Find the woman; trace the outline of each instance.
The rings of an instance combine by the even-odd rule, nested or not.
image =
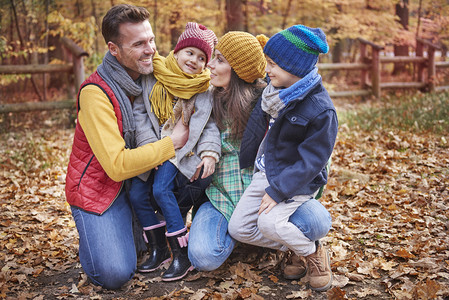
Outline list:
[[[211,85],[213,85],[214,105],[213,110],[214,118],[221,132],[222,156],[213,176],[211,185],[205,191],[210,201],[203,203],[196,213],[190,229],[188,254],[193,266],[202,271],[209,271],[218,268],[230,255],[236,242],[228,233],[228,223],[235,206],[250,182],[253,170],[252,166],[244,169],[240,169],[239,158],[241,139],[251,112],[266,85],[264,81],[266,63],[263,52],[263,44],[267,41],[266,37],[260,37],[261,42],[255,37],[248,33],[235,31],[225,34],[216,46],[214,59],[208,63],[211,73]]]

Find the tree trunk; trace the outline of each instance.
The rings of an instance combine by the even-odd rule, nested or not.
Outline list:
[[[244,4],[244,31],[249,32],[249,12],[248,1],[245,1]]]
[[[226,0],[226,14],[227,26],[226,31],[243,31],[244,29],[244,22],[243,5],[242,0]]]
[[[16,45],[11,45],[14,40],[14,19],[13,8],[11,5],[10,12],[10,22],[9,31],[10,29],[9,42],[8,42],[12,47],[12,51],[15,52]],[[10,56],[6,62],[3,64],[16,64],[17,62],[17,58],[13,56],[13,57]]]
[[[343,41],[338,39],[332,49],[332,63],[338,63],[342,62],[342,58],[343,48]]]
[[[101,28],[101,24],[99,22],[97,15],[96,6],[96,2],[95,0],[91,0],[92,12],[92,14],[94,18],[96,26],[100,29]],[[99,47],[98,38],[95,38],[95,52],[98,53],[99,51]]]
[[[223,17],[224,19],[223,13],[219,13],[221,14],[216,14],[216,20],[215,22],[221,26],[220,29],[224,31],[225,29],[225,27],[223,25]],[[219,12],[223,12],[222,5],[222,1],[220,0],[215,0],[217,4],[218,10]],[[218,37],[218,34],[217,35]]]
[[[399,18],[399,21],[402,26],[405,30],[408,30],[409,16],[409,0],[401,0],[396,4],[395,8],[396,14]],[[406,45],[394,45],[394,55],[397,56],[408,56],[409,54],[409,47]],[[407,66],[403,63],[395,63],[394,67],[393,74],[397,74],[401,73],[405,71],[405,66]]]
[[[284,29],[285,29],[287,25],[287,21],[288,15],[291,9],[292,0],[289,0],[287,6],[283,15],[283,19],[281,28]]]
[[[19,23],[17,14],[16,7],[13,0],[10,0],[11,5],[12,7],[14,18],[15,23],[19,39],[21,46],[21,50],[23,50],[25,44],[21,33]],[[33,77],[31,77],[31,81],[34,89],[39,99],[39,101],[43,101],[43,99],[41,95],[37,86],[36,82]],[[26,64],[30,64],[28,57],[24,57]]]
[[[48,25],[49,5],[49,0],[46,0],[45,5],[45,29],[44,48],[48,50],[44,53],[44,59],[43,63],[48,65],[49,61],[48,44],[48,43],[49,23]],[[43,94],[44,102],[47,98],[47,88],[48,74],[44,73],[42,76],[43,80]]]
[[[181,13],[178,11],[172,11],[170,15],[169,21],[170,23],[171,46],[170,50],[171,49],[174,49],[176,45],[180,35],[181,35],[182,31],[180,31],[177,25],[179,18],[180,20]]]
[[[158,12],[158,2],[159,1],[155,0],[154,3],[153,21],[154,22],[150,25],[152,25],[152,29],[154,33],[157,32],[156,26],[157,22]]]

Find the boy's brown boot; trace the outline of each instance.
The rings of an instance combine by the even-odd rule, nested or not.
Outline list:
[[[328,252],[319,242],[316,242],[316,252],[306,257],[307,262],[309,271],[309,285],[312,290],[319,291],[325,291],[329,289],[332,285],[332,273],[330,265],[330,260]]]
[[[305,276],[307,272],[307,267],[303,257],[297,255],[293,253],[292,252],[290,256],[288,259],[285,264],[284,268],[283,273],[284,278],[291,280],[296,280],[301,278]]]

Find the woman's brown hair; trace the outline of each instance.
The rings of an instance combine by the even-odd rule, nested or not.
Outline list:
[[[248,83],[238,77],[238,76],[232,68],[231,71],[231,76],[228,88],[214,87],[213,92],[214,103],[213,104],[213,112],[215,121],[220,131],[227,129],[225,128],[230,126],[231,138],[235,140],[239,140],[241,139],[251,112],[254,106],[261,94],[266,84],[261,78],[252,83]]]

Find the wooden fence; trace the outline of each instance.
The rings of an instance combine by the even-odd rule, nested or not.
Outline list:
[[[51,73],[65,72],[74,76],[73,85],[73,89],[76,93],[84,79],[84,64],[83,60],[84,56],[88,56],[88,53],[81,48],[73,41],[65,37],[60,39],[63,47],[66,63],[62,64],[43,64],[21,65],[0,65],[0,74],[28,74]],[[20,103],[4,104],[0,103],[0,113],[41,110],[46,110],[70,108],[74,107],[74,100],[43,102],[32,102]]]
[[[449,68],[449,61],[435,62],[435,51],[440,47],[422,39],[417,39],[416,57],[402,56],[388,57],[379,55],[384,48],[383,47],[362,39],[358,39],[360,46],[360,61],[352,63],[319,63],[318,67],[321,71],[326,70],[345,70],[361,72],[361,89],[344,91],[329,91],[331,97],[373,96],[379,99],[382,89],[407,89],[411,88],[425,90],[431,92],[449,89],[449,86],[435,86],[436,70],[444,68]],[[73,84],[76,92],[84,79],[84,72],[83,57],[89,55],[72,41],[67,38],[62,38],[61,41],[67,51],[68,62],[66,64],[54,65],[12,65],[0,66],[0,74],[29,74],[42,73],[65,72],[73,74],[75,79]],[[416,82],[381,82],[381,63],[411,63],[415,64],[417,72]],[[69,108],[73,107],[74,100],[66,100],[68,101],[46,102],[41,102],[6,104],[0,104],[0,113],[25,111],[58,109]],[[428,56],[423,56],[426,51]]]
[[[354,63],[319,63],[317,67],[321,70],[360,70],[361,74],[361,90],[335,91],[328,92],[333,97],[341,97],[364,96],[372,95],[379,99],[382,89],[407,89],[411,88],[425,90],[431,92],[449,89],[449,86],[435,86],[436,70],[442,68],[449,68],[449,62],[444,61],[440,62],[435,62],[435,52],[440,47],[425,40],[417,38],[416,57],[406,56],[395,56],[393,57],[381,56],[380,53],[385,48],[370,42],[363,39],[357,39],[360,43],[360,62]],[[417,71],[417,82],[381,82],[381,63],[415,63]],[[368,55],[368,47],[371,47],[371,56]],[[427,47],[427,58],[423,55]],[[425,71],[427,68],[427,77]]]

